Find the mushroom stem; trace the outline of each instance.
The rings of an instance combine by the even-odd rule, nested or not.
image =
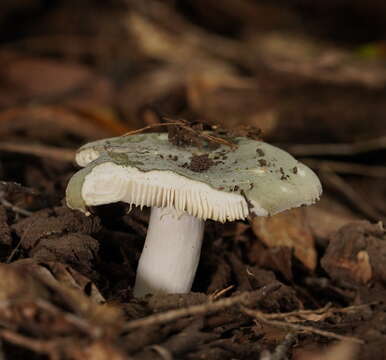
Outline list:
[[[199,261],[204,230],[204,221],[188,214],[179,212],[170,208],[162,208],[152,207],[151,212],[147,235],[142,253],[139,262],[134,290],[134,295],[138,298],[147,294],[164,293],[186,293],[190,291]]]

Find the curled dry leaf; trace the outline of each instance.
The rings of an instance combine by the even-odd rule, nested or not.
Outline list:
[[[385,233],[383,227],[379,224],[371,224],[366,221],[358,221],[345,226],[331,236],[329,244],[326,253],[321,262],[323,267],[334,280],[346,282],[355,285],[365,284],[372,280],[378,280],[385,281],[386,277],[386,252]]]
[[[276,247],[287,247],[294,250],[295,257],[303,263],[309,270],[313,271],[317,264],[317,255],[315,249],[313,236],[306,220],[305,212],[303,208],[296,208],[276,215],[272,217],[256,217],[253,219],[252,226],[253,231],[258,238],[267,246],[271,248]]]

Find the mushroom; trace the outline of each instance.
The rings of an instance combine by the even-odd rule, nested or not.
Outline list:
[[[185,293],[190,291],[198,265],[206,218],[221,222],[244,219],[249,215],[265,216],[272,215],[291,208],[314,203],[319,197],[322,191],[320,182],[315,173],[283,150],[263,142],[243,137],[234,138],[236,150],[221,144],[215,149],[207,142],[200,148],[192,146],[180,147],[169,142],[167,133],[146,133],[112,138],[89,143],[79,149],[76,156],[77,163],[84,167],[71,178],[66,191],[66,199],[69,207],[89,214],[87,207],[123,201],[133,206],[151,206],[151,213],[147,235],[137,271],[134,294],[138,297],[151,293]]]

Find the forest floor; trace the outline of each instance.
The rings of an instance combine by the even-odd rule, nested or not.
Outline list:
[[[362,39],[352,41],[343,34],[337,39],[322,31],[328,19],[321,17],[318,24],[301,20],[321,11],[317,6],[306,9],[242,0],[236,8],[231,1],[186,1],[190,6],[180,6],[172,1],[112,1],[107,5],[92,3],[83,6],[74,1],[54,1],[55,7],[32,0],[0,3],[0,26],[12,29],[0,45],[0,279],[0,359],[91,359],[106,360],[184,359],[345,360],[386,359],[386,234],[382,224],[386,217],[386,120],[386,89],[385,42]],[[88,217],[65,207],[65,185],[77,168],[73,160],[76,149],[89,141],[123,134],[132,130],[164,121],[164,117],[221,126],[232,131],[259,128],[265,141],[278,145],[315,170],[323,184],[324,192],[320,203],[265,218],[260,217],[224,224],[207,221],[202,255],[191,294],[158,295],[137,299],[132,294],[136,268],[146,234],[149,209],[128,211],[122,204],[100,206]],[[386,13],[385,6],[369,1],[366,16]],[[328,26],[339,28],[338,10]],[[26,22],[22,31],[18,20]]]

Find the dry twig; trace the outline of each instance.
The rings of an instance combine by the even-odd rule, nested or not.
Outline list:
[[[363,308],[367,308],[372,305],[375,305],[376,303],[349,306],[344,308],[332,308],[330,302],[323,307],[318,309],[312,310],[298,310],[290,312],[282,313],[278,313],[264,314],[265,318],[270,320],[274,319],[276,320],[280,319],[284,320],[290,318],[297,318],[301,321],[310,320],[307,316],[314,315],[331,315],[335,313],[347,313],[359,310]]]
[[[206,303],[168,311],[157,314],[154,314],[141,319],[133,320],[125,324],[124,329],[129,330],[146,326],[164,324],[186,316],[198,315],[202,315],[215,312],[237,305],[245,305],[251,302],[251,298],[254,301],[259,301],[273,291],[275,291],[280,285],[275,283],[274,284],[268,285],[259,290],[258,293],[251,292],[247,292],[228,298],[218,300],[214,302],[210,302]]]
[[[226,293],[235,287],[233,286],[235,285],[231,285],[223,289],[219,290],[217,290],[210,295],[209,296],[210,300],[216,300],[221,297]]]
[[[5,199],[4,195],[5,195],[3,191],[0,191],[0,204],[14,212],[18,214],[20,214],[27,217],[32,215],[33,213],[27,210],[21,208],[15,205],[14,205],[7,200]]]
[[[272,320],[267,317],[267,315],[260,311],[246,308],[242,306],[242,311],[246,314],[265,324],[277,327],[290,329],[297,332],[302,332],[311,333],[330,338],[333,338],[341,340],[345,340],[361,344],[365,343],[363,340],[353,337],[341,335],[327,331],[318,329],[310,326],[306,326],[287,322],[286,321]]]
[[[170,122],[155,124],[148,125],[142,128],[134,130],[124,134],[123,136],[129,136],[141,133],[147,130],[159,127],[178,126],[188,131],[193,133],[198,136],[203,138],[210,142],[211,142],[228,146],[233,149],[237,148],[237,145],[226,140],[221,138],[206,134],[200,131],[195,130],[181,121],[170,121]],[[164,119],[169,120],[168,117]]]

